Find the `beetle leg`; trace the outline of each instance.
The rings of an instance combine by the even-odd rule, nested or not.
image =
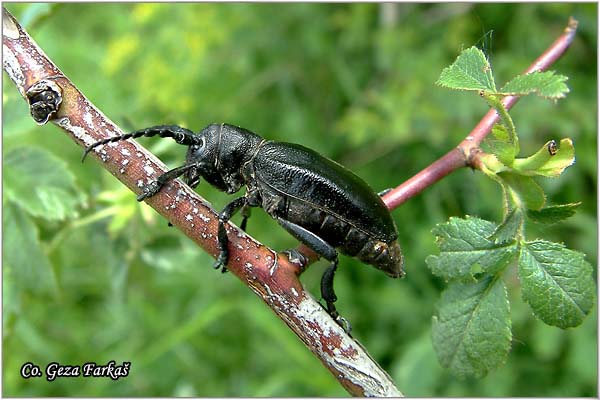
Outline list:
[[[350,325],[344,318],[340,316],[334,304],[337,299],[334,289],[334,278],[338,263],[338,254],[334,247],[314,233],[296,224],[278,217],[277,222],[296,238],[318,254],[332,263],[326,270],[323,275],[321,281],[321,296],[326,303],[326,310],[335,321],[349,334],[350,329]]]
[[[219,215],[218,232],[218,241],[220,252],[214,265],[214,269],[222,268],[223,273],[227,271],[225,265],[227,264],[229,255],[228,246],[229,241],[227,235],[225,225],[238,210],[247,204],[247,199],[245,195],[232,201],[227,205]]]
[[[333,285],[335,273],[337,269],[338,263],[337,256],[332,262],[332,263],[325,271],[321,279],[321,297],[325,300],[328,312],[337,322],[339,315],[334,305],[337,300],[337,297],[334,291]]]
[[[194,163],[175,168],[159,176],[156,180],[151,182],[142,188],[142,192],[137,198],[138,201],[141,201],[158,193],[163,186],[170,181],[175,179],[183,174],[190,169],[198,166]]]
[[[391,191],[392,191],[392,188],[386,188],[388,189],[384,189],[384,190],[377,193],[379,197],[382,197]]]
[[[279,224],[297,239],[309,247],[324,258],[330,261],[337,259],[337,252],[334,247],[312,232],[296,224],[278,217],[276,218]]]
[[[246,231],[247,223],[247,221],[251,214],[251,207],[247,204],[246,204],[241,208],[241,213],[243,218],[240,227],[244,232]]]
[[[261,206],[262,202],[259,191],[254,187],[247,187],[247,191],[245,196],[247,201],[246,204],[242,207],[241,212],[243,218],[240,227],[245,233],[246,229],[248,220],[251,215],[251,207]]]
[[[334,277],[338,264],[337,256],[324,273],[321,280],[321,296],[326,301],[327,311],[334,320],[339,325],[349,334],[351,330],[351,326],[349,322],[339,314],[334,304],[337,299],[334,289],[333,283]]]

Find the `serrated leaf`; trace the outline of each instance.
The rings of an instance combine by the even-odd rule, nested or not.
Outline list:
[[[487,136],[486,143],[489,147],[491,151],[497,158],[502,163],[507,166],[511,166],[515,158],[519,151],[518,142],[514,143],[511,142],[509,136],[507,129],[503,125],[495,124],[492,129],[492,135]]]
[[[500,94],[521,96],[533,93],[545,98],[556,99],[565,97],[569,90],[565,83],[568,78],[562,75],[555,75],[554,71],[546,71],[542,72],[538,71],[529,74],[519,75],[514,78],[504,85],[500,91]]]
[[[447,223],[437,225],[432,231],[436,236],[436,243],[440,249],[440,256],[431,255],[425,260],[433,274],[446,280],[459,279],[473,279],[474,273],[485,272],[493,273],[503,268],[514,259],[517,249],[515,241],[498,244],[488,238],[496,231],[496,225],[488,221],[473,217],[468,217],[464,219],[452,217]]]
[[[511,344],[511,327],[508,298],[505,286],[502,280],[489,277],[479,282],[466,284],[458,283],[450,284],[443,293],[436,314],[433,318],[432,333],[433,345],[441,364],[460,376],[469,376],[482,377],[505,361]]]
[[[595,302],[595,287],[592,275],[592,267],[585,259],[584,254],[571,250],[561,244],[540,240],[524,243],[521,247],[519,259],[519,278],[521,282],[523,299],[530,305],[535,315],[547,324],[563,328],[578,326],[589,313]]]
[[[560,222],[570,217],[575,214],[577,209],[581,205],[581,201],[577,203],[571,203],[562,205],[558,205],[546,207],[538,211],[532,210],[527,210],[527,216],[534,222],[544,224],[552,224]]]
[[[45,150],[33,147],[19,147],[8,152],[4,158],[4,179],[3,186],[7,199],[16,204],[32,215],[50,220],[60,220],[77,216],[77,210],[85,201],[84,195],[77,187],[73,176],[63,161]]]
[[[575,159],[575,150],[572,141],[567,138],[561,140],[558,148],[555,148],[555,141],[548,141],[544,146],[533,155],[527,158],[521,159],[515,159],[513,165],[513,169],[524,175],[539,175],[549,177],[559,177],[565,169],[574,163]]]
[[[490,64],[482,51],[474,46],[463,51],[457,58],[453,64],[443,70],[436,84],[452,89],[496,92],[496,88]]]
[[[3,229],[5,233],[3,247],[3,263],[9,267],[17,287],[30,290],[35,293],[50,294],[55,293],[57,286],[56,280],[50,263],[39,242],[38,231],[34,223],[30,220],[29,216],[18,207],[8,204],[3,209]]]
[[[513,208],[507,215],[501,225],[497,227],[493,234],[490,238],[494,243],[498,244],[509,243],[515,240],[517,235],[523,224],[523,215],[522,210],[518,208]]]
[[[518,174],[511,172],[502,172],[497,175],[503,180],[505,184],[509,185],[512,190],[519,198],[526,208],[534,210],[540,210],[545,203],[545,195],[542,189],[531,177]]]

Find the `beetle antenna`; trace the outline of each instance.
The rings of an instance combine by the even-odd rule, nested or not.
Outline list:
[[[101,140],[92,144],[85,149],[82,159],[82,163],[84,161],[88,153],[96,147],[102,145],[113,142],[117,142],[122,140],[126,140],[131,138],[159,136],[163,138],[173,138],[178,143],[187,146],[200,143],[199,137],[190,130],[174,125],[162,125],[151,127],[125,134]]]

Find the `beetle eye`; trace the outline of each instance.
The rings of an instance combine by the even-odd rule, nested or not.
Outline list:
[[[204,135],[200,138],[201,140],[200,144],[196,145],[195,148],[196,151],[202,151],[204,148],[206,143]]]
[[[201,151],[203,151],[206,143],[204,137],[201,137],[199,143],[194,145],[190,146],[190,150],[195,153]]]

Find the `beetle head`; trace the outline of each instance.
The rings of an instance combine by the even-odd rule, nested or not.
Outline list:
[[[211,124],[197,134],[197,142],[189,146],[186,158],[186,165],[197,163],[198,167],[189,169],[184,178],[190,187],[197,187],[201,176],[209,183],[217,188],[230,194],[238,191],[245,182],[241,171],[244,164],[253,157],[262,138],[255,134],[242,128],[226,124]]]

